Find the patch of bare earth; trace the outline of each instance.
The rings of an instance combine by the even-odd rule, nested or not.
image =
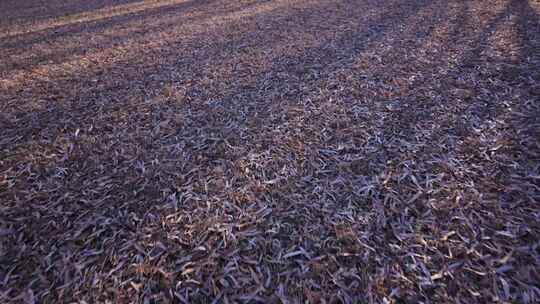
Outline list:
[[[419,303],[536,303],[540,302],[540,3],[530,0],[456,1],[440,0],[302,0],[288,1],[163,0],[9,1],[0,2],[0,242],[0,303]]]

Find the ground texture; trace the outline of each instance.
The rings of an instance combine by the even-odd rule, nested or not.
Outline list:
[[[538,303],[540,298],[540,3],[530,0],[455,1],[441,0],[228,1],[218,0],[75,0],[67,1],[7,0],[0,3],[0,302],[53,303],[85,302],[90,303],[386,303]]]

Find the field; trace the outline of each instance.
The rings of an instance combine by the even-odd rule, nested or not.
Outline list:
[[[540,303],[540,2],[533,0],[234,0],[3,0],[0,9],[0,303]]]

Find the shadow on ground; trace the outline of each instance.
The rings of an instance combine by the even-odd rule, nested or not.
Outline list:
[[[485,298],[518,301],[540,297],[533,287],[536,261],[532,244],[538,243],[534,201],[538,196],[537,180],[531,175],[538,166],[538,105],[533,102],[539,82],[538,56],[539,20],[535,7],[523,0],[484,2],[478,1],[321,1],[307,2],[257,1],[234,4],[223,1],[187,2],[85,24],[75,24],[5,40],[12,55],[6,64],[21,78],[5,78],[0,129],[0,171],[5,178],[0,187],[3,241],[0,269],[8,297],[33,295],[41,301],[70,300],[81,293],[89,300],[148,298],[200,302],[221,298],[233,301],[260,301],[332,299],[346,303],[387,298],[412,301]],[[51,41],[53,51],[44,55],[27,52],[29,64],[16,59],[17,50],[25,45],[41,46],[44,38]],[[511,253],[514,258],[506,265],[520,271],[491,271]],[[105,37],[99,34],[117,26],[123,30]],[[72,39],[78,42],[62,50],[61,45]],[[93,63],[77,65],[81,56]]]

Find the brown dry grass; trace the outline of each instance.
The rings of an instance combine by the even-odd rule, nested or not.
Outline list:
[[[318,0],[276,1],[172,0],[10,1],[0,2],[0,264],[0,302],[53,303],[237,303],[420,303],[534,303],[540,301],[540,110],[540,3],[528,0],[459,1],[433,0]]]

